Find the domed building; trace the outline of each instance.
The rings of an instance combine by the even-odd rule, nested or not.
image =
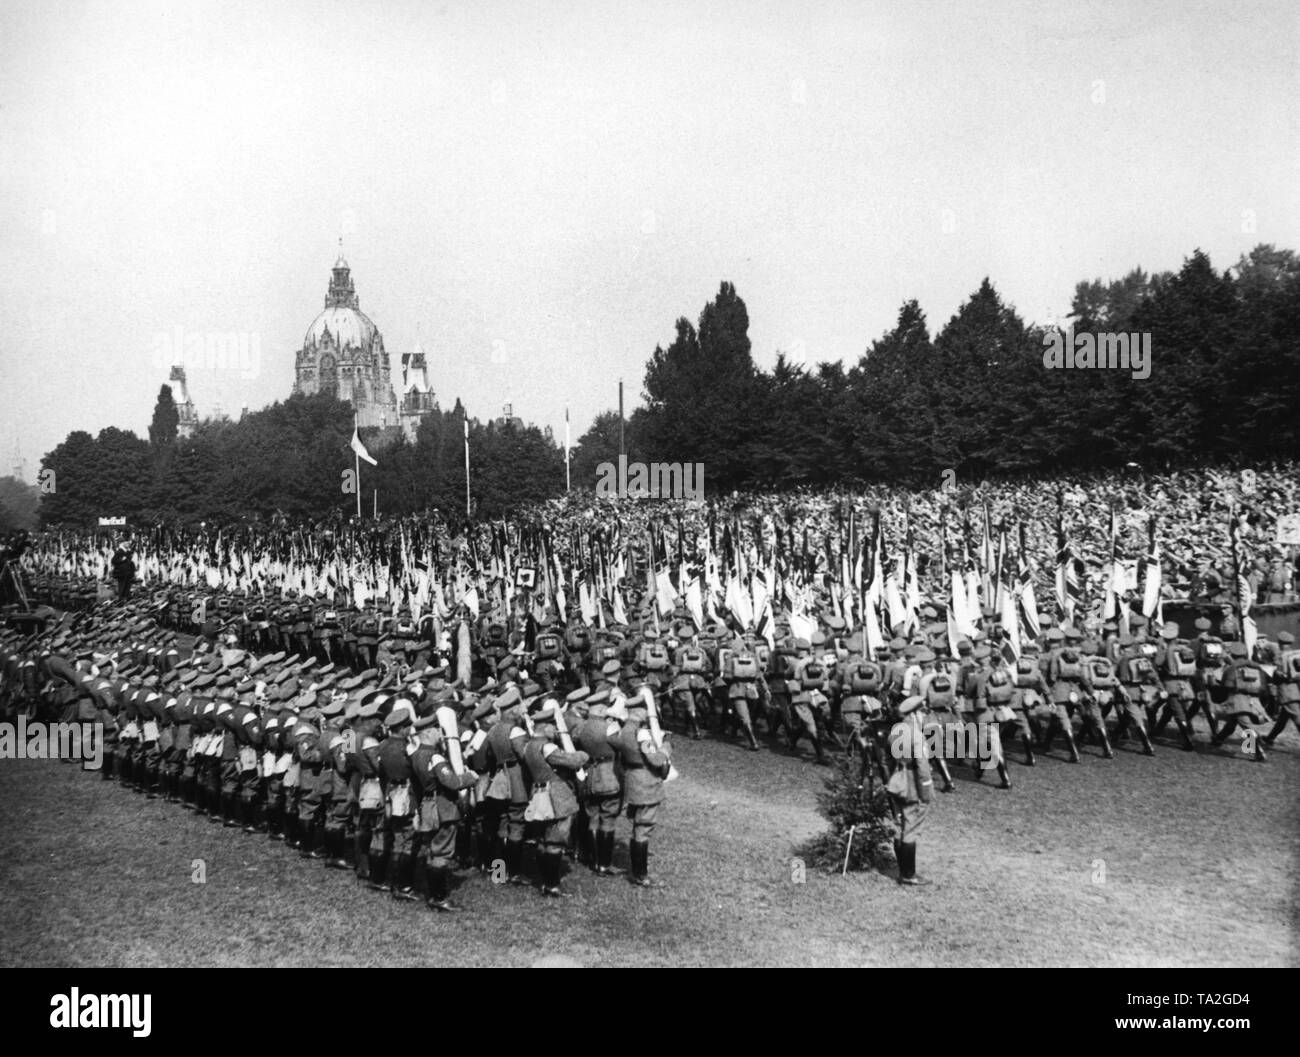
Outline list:
[[[353,404],[361,427],[400,427],[398,405],[392,383],[390,362],[379,329],[361,310],[348,264],[341,254],[333,266],[324,308],[308,328],[303,345],[296,358],[294,392],[305,394],[328,393]]]

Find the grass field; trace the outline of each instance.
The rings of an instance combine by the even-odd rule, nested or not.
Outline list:
[[[347,873],[327,870],[264,838],[224,828],[60,762],[0,760],[0,963],[7,965],[348,965],[442,964],[723,965],[1295,965],[1300,963],[1300,741],[1290,730],[1264,765],[1200,743],[1194,755],[1163,743],[1152,760],[1124,750],[1109,763],[1089,747],[1080,766],[1067,765],[1059,750],[1032,769],[1012,764],[1013,791],[976,784],[959,768],[957,793],[939,797],[919,865],[934,887],[906,890],[881,873],[831,876],[809,869],[804,883],[793,882],[792,849],[823,827],[813,805],[825,771],[800,758],[710,742],[678,742],[679,779],[652,848],[651,868],[669,887],[651,892],[576,869],[565,882],[576,898],[545,901],[529,889],[498,887],[474,876],[454,894],[467,913],[445,917],[365,891]],[[192,882],[194,860],[203,860],[206,882]]]

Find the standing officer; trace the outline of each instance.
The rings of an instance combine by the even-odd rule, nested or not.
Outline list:
[[[632,869],[629,877],[632,883],[644,887],[662,887],[662,883],[650,878],[648,872],[649,843],[664,796],[663,785],[671,770],[671,752],[667,733],[661,745],[656,744],[649,726],[649,704],[646,699],[649,689],[644,686],[627,704],[627,719],[618,735],[617,746],[624,773],[624,794],[628,817],[634,826],[629,848]]]
[[[898,720],[890,732],[890,744],[895,768],[887,787],[899,824],[899,836],[893,844],[899,866],[898,884],[916,886],[931,884],[916,874],[917,840],[923,831],[933,793],[933,785],[921,721],[922,697],[916,695],[903,700],[897,708]]]
[[[612,866],[616,832],[616,822],[620,812],[622,791],[616,767],[617,753],[616,745],[621,729],[620,720],[626,716],[626,708],[621,704],[616,708],[611,707],[609,690],[601,690],[587,697],[588,716],[574,737],[575,747],[585,752],[590,760],[584,787],[585,805],[589,831],[595,835],[595,874],[604,877],[616,876],[620,872]]]
[[[379,748],[378,770],[385,797],[385,853],[389,861],[386,871],[390,879],[389,889],[394,899],[413,902],[418,898],[414,890],[414,852],[417,806],[412,787],[413,769],[410,760],[417,746],[411,744],[409,736],[415,716],[413,704],[406,698],[398,697],[384,721],[387,736]]]
[[[458,776],[443,751],[443,736],[436,711],[416,720],[414,724],[418,745],[411,757],[412,785],[419,804],[418,855],[423,864],[426,881],[426,904],[431,909],[442,912],[454,912],[461,909],[449,899],[450,877],[458,827],[461,819],[460,793],[478,783],[478,773],[466,767]]]
[[[555,697],[547,695],[538,699],[531,711],[533,734],[525,745],[523,757],[531,788],[530,804],[544,806],[549,801],[549,818],[539,819],[542,823],[539,851],[539,870],[542,881],[541,891],[544,896],[559,897],[567,895],[561,886],[562,861],[568,842],[572,820],[580,808],[568,780],[560,772],[578,772],[590,761],[584,751],[567,752],[557,742],[556,714],[560,706]]]

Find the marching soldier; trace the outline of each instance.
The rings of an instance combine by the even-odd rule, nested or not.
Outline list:
[[[1300,731],[1300,651],[1294,648],[1295,639],[1291,632],[1283,631],[1278,633],[1277,640],[1280,651],[1276,670],[1274,674],[1274,697],[1278,704],[1278,711],[1273,729],[1262,739],[1271,747],[1290,721]]]
[[[1264,724],[1270,720],[1261,702],[1267,683],[1267,675],[1259,664],[1249,658],[1245,644],[1235,641],[1228,644],[1227,651],[1231,659],[1223,673],[1221,684],[1226,697],[1218,707],[1218,717],[1224,724],[1211,742],[1216,746],[1221,746],[1240,724],[1245,730],[1247,724]],[[1254,737],[1254,759],[1263,763],[1266,759],[1261,738]]]

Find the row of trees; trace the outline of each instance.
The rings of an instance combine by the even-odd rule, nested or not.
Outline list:
[[[1048,369],[1043,356],[1053,332],[1025,323],[986,279],[935,336],[916,301],[903,304],[896,325],[852,364],[797,365],[780,353],[772,371],[759,370],[752,357],[746,305],[726,281],[695,323],[679,318],[673,343],[655,349],[645,367],[642,406],[625,425],[629,460],[704,464],[707,489],[818,487],[885,480],[934,487],[949,469],[962,479],[1107,468],[1131,462],[1160,466],[1300,457],[1300,261],[1293,252],[1261,245],[1222,274],[1197,250],[1176,274],[1135,271],[1119,280],[1080,282],[1070,313],[1074,334],[1150,334],[1152,352],[1148,377],[1117,369]],[[116,428],[72,434],[42,461],[57,487],[40,498],[42,523],[91,523],[97,515],[218,520],[285,513],[293,518],[354,511],[356,494],[346,489],[352,419],[350,407],[329,397],[295,397],[233,422],[205,422],[189,439],[177,440],[177,414],[169,387],[162,387],[147,441]],[[384,514],[464,510],[463,409],[458,399],[451,411],[434,410],[412,444],[403,439],[383,449],[372,431],[362,431],[380,465],[362,468],[363,510],[377,488]],[[471,422],[472,486],[476,514],[489,517],[561,493],[565,460],[549,431],[510,422]],[[613,410],[600,414],[571,454],[574,486],[593,488],[600,463],[617,461],[621,422]]]
[[[1043,359],[1052,331],[1026,324],[987,279],[935,336],[916,301],[902,305],[895,328],[873,343],[856,364],[800,365],[780,355],[772,372],[759,371],[751,356],[746,305],[727,282],[694,324],[679,318],[673,343],[653,352],[644,378],[644,405],[628,423],[627,443],[632,459],[704,463],[709,488],[780,488],[891,480],[932,487],[949,468],[962,479],[1115,467],[1131,461],[1154,466],[1298,456],[1300,448],[1300,262],[1294,253],[1261,245],[1223,274],[1198,250],[1177,273],[1151,275],[1139,270],[1113,282],[1079,282],[1070,312],[1073,335],[1115,333],[1151,335],[1150,376],[1114,369],[1047,369]],[[617,413],[608,412],[582,437],[575,453],[574,480],[591,481],[596,464],[617,457]]]
[[[162,387],[148,441],[112,427],[95,436],[77,430],[43,459],[43,468],[54,472],[55,491],[42,497],[41,519],[44,524],[92,524],[99,515],[125,516],[133,522],[227,520],[284,514],[292,518],[355,514],[358,489],[365,514],[371,514],[376,489],[382,514],[403,515],[437,509],[465,511],[464,412],[459,400],[451,411],[434,410],[423,422],[414,443],[379,436],[381,431],[361,429],[361,436],[379,465],[361,464],[358,482],[349,443],[354,429],[351,405],[328,396],[294,397],[236,421],[202,422],[191,438],[178,439],[175,407],[169,387]],[[563,453],[548,434],[534,427],[470,420],[472,499],[478,516],[498,516],[519,502],[539,501],[564,489]]]

